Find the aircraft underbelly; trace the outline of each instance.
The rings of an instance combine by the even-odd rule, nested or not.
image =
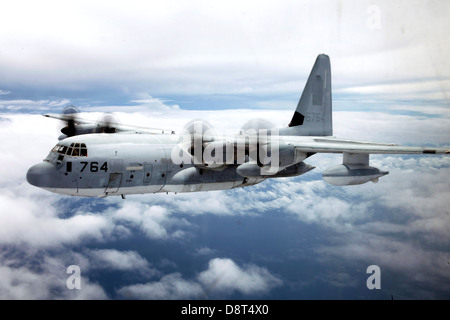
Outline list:
[[[171,184],[161,185],[142,185],[130,187],[126,187],[121,184],[120,188],[117,184],[121,176],[117,175],[108,187],[106,193],[104,187],[98,188],[44,188],[47,190],[55,193],[67,195],[89,197],[100,197],[124,195],[143,194],[148,194],[166,192],[184,193],[191,192],[225,190],[253,185],[263,181],[266,179],[255,179],[220,182],[192,183],[194,184],[178,185]]]
[[[242,181],[229,181],[227,182],[205,183],[186,184],[186,185],[179,184],[177,185],[166,184],[161,191],[164,192],[181,192],[179,193],[188,192],[211,191],[218,190],[225,190],[234,188],[238,185],[242,184]]]

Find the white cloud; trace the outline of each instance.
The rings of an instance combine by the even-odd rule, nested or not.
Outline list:
[[[383,99],[389,99],[394,100],[395,97],[403,99],[418,100],[422,99],[439,100],[447,100],[450,96],[450,80],[446,79],[424,79],[424,80],[413,82],[406,82],[372,85],[349,87],[335,90],[335,93],[345,93],[369,96],[374,96]]]
[[[241,268],[232,259],[224,259],[216,258],[209,261],[208,269],[198,274],[195,280],[185,280],[180,273],[173,273],[164,276],[158,281],[132,285],[120,288],[117,292],[124,298],[155,299],[191,299],[212,297],[226,293],[230,293],[237,291],[245,295],[263,295],[273,288],[282,284],[281,280],[269,273],[267,269],[251,264]]]
[[[215,253],[217,251],[208,247],[201,247],[196,250],[196,253],[199,255],[211,255]]]
[[[114,270],[128,271],[137,270],[147,273],[152,273],[155,271],[151,271],[149,262],[135,251],[120,251],[113,249],[95,249],[87,251],[91,259],[90,264],[97,265],[97,267],[103,269],[110,268]],[[94,266],[90,266],[91,269]]]
[[[102,241],[105,235],[110,233],[113,227],[110,221],[103,216],[84,214],[73,216],[65,219],[60,217],[60,212],[56,201],[57,197],[35,190],[29,191],[29,186],[25,183],[17,186],[13,185],[10,187],[2,187],[3,192],[0,197],[3,204],[0,208],[0,242],[4,244],[25,244],[36,248],[43,247],[57,247],[66,244],[75,244],[87,240],[93,240]]]
[[[170,101],[166,101],[158,98],[153,97],[147,93],[136,93],[135,95],[138,99],[131,100],[130,103],[133,103],[135,105],[118,105],[96,106],[84,107],[90,110],[88,111],[98,113],[98,112],[109,113],[117,113],[121,115],[121,117],[133,119],[131,123],[123,123],[121,120],[119,123],[131,125],[136,125],[135,121],[137,120],[139,114],[143,112],[150,114],[151,113],[160,115],[165,113],[176,114],[176,111],[180,109],[179,105],[174,104],[170,104]]]
[[[429,118],[424,116],[402,115],[398,115],[382,112],[334,112],[333,118],[334,135],[341,138],[348,138],[358,140],[374,141],[390,143],[405,144],[414,145],[418,146],[427,144],[438,145],[448,145],[449,122],[448,113],[443,117],[435,118]]]
[[[0,299],[8,299],[15,300],[28,299],[32,300],[55,299],[107,299],[108,296],[100,285],[93,283],[82,272],[81,277],[81,290],[69,290],[66,285],[67,278],[71,275],[66,273],[67,265],[62,258],[52,258],[48,256],[40,257],[37,255],[25,253],[26,259],[19,261],[5,257],[2,251],[0,266]],[[64,258],[64,253],[59,255]],[[33,267],[39,271],[33,270],[32,265]]]
[[[167,208],[160,206],[149,206],[140,202],[128,201],[122,204],[118,209],[113,212],[111,216],[116,223],[121,224],[126,227],[130,224],[142,230],[147,237],[155,239],[174,239],[183,237],[186,234],[179,228],[190,224],[186,220],[172,217],[170,212]]]
[[[158,282],[152,282],[144,284],[137,284],[128,286],[121,288],[117,291],[123,298],[146,299],[155,299],[159,300],[174,299],[174,300],[187,299],[201,298],[204,294],[202,287],[197,282],[183,279],[181,274],[177,273],[174,273],[163,276]]]
[[[209,261],[208,269],[200,273],[198,277],[199,281],[203,284],[207,291],[218,292],[228,292],[237,291],[246,295],[253,294],[259,295],[266,293],[273,287],[281,285],[282,281],[277,277],[270,274],[268,270],[254,265],[248,265],[241,268],[232,259],[226,259],[216,258]]]
[[[327,261],[332,261],[337,258],[351,262],[364,263],[368,265],[375,264],[381,268],[382,280],[391,277],[397,277],[398,281],[389,283],[390,287],[383,288],[393,293],[394,297],[398,299],[439,299],[440,294],[445,294],[450,288],[448,281],[448,262],[450,258],[450,254],[444,250],[436,250],[428,246],[423,247],[419,245],[417,239],[407,238],[407,240],[381,235],[375,235],[368,229],[354,231],[346,234],[347,238],[345,242],[341,241],[332,246],[319,248],[316,252]],[[388,233],[397,231],[389,229],[384,231]],[[405,296],[404,289],[408,292]]]
[[[19,99],[14,100],[0,100],[0,111],[13,111],[17,112],[23,110],[29,110],[45,112],[46,111],[51,110],[56,107],[61,107],[70,103],[71,101],[68,99],[46,100],[35,100]]]

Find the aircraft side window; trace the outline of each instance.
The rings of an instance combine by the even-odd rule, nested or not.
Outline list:
[[[66,154],[69,156],[72,155],[73,147],[69,147]]]
[[[74,156],[78,156],[79,154],[79,143],[72,143],[71,145],[73,148],[72,154],[70,155]]]
[[[85,143],[81,143],[80,146],[80,156],[87,156],[87,148]]]

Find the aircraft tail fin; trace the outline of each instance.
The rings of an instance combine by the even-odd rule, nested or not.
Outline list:
[[[330,60],[328,56],[324,54],[319,54],[316,60],[297,106],[296,110],[289,125],[288,133],[292,135],[315,136],[332,136],[333,132],[332,127],[332,107],[331,84],[331,73]]]

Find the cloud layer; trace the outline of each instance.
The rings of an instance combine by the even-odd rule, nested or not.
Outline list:
[[[391,172],[378,183],[346,188],[329,187],[321,178],[320,173],[331,164],[341,162],[336,155],[316,155],[308,160],[316,169],[304,176],[271,180],[251,188],[203,193],[131,196],[124,200],[114,197],[103,199],[81,199],[55,195],[28,185],[25,180],[25,172],[30,165],[40,161],[55,142],[58,124],[40,115],[3,115],[0,133],[4,143],[1,171],[0,243],[2,248],[0,262],[2,298],[65,299],[143,298],[148,299],[198,299],[224,297],[266,297],[281,288],[299,288],[275,261],[283,257],[265,253],[267,257],[249,260],[220,246],[199,240],[203,217],[216,216],[217,222],[237,219],[243,223],[254,218],[262,220],[277,213],[278,220],[301,226],[310,225],[327,231],[322,235],[326,241],[312,241],[309,263],[326,264],[345,259],[349,265],[361,263],[380,265],[385,275],[398,274],[411,279],[406,286],[419,288],[416,293],[401,293],[399,297],[444,297],[450,283],[446,270],[450,258],[446,245],[449,240],[449,207],[447,178],[450,173],[450,159],[442,156],[409,157],[405,156],[374,156],[370,163]],[[396,132],[396,142],[411,144],[431,141],[448,146],[448,141],[441,128],[449,119],[383,114],[368,115],[356,112],[337,112],[335,119],[340,124],[352,119],[340,132],[354,138],[357,131],[374,125],[381,130],[362,130],[360,137],[383,142],[386,133]],[[224,131],[230,130],[233,124],[248,121],[255,112],[244,111],[234,119],[229,111],[206,112],[178,110],[161,117],[160,124],[170,121],[180,125],[188,118],[204,117]],[[169,246],[174,250],[186,250],[183,259],[200,259],[190,272],[186,271],[175,257],[146,253],[146,246],[157,247]],[[330,286],[356,287],[357,280],[347,269],[339,275],[327,272],[319,281]],[[82,291],[70,291],[65,287],[67,265],[79,265],[82,272]],[[98,274],[120,274],[113,291],[106,282],[99,283]],[[299,246],[289,247],[291,261],[297,263],[305,254]],[[277,111],[265,111],[274,123],[283,123],[286,115]],[[138,114],[141,122],[155,121],[157,112]],[[248,232],[249,239],[264,237],[264,233]],[[408,124],[421,129],[409,130],[409,126],[400,126],[406,119]],[[143,247],[135,246],[133,241],[149,243]],[[424,132],[436,137],[435,141],[426,139]],[[229,123],[215,120],[231,116]],[[389,279],[398,293],[400,285]],[[312,280],[303,283],[301,287],[310,286]],[[7,138],[14,134],[14,142]]]
[[[159,281],[133,285],[124,287],[118,290],[119,295],[128,298],[153,299],[186,299],[207,298],[221,295],[236,291],[246,295],[260,296],[268,292],[271,288],[281,285],[283,281],[269,273],[267,269],[256,266],[252,264],[244,267],[239,267],[232,259],[214,258],[209,261],[208,268],[200,273],[195,279],[191,280],[183,279],[182,275],[178,273],[174,273],[163,276]]]
[[[182,1],[113,3],[105,2],[88,3],[83,1],[67,5],[44,1],[38,5],[31,1],[8,1],[0,14],[0,45],[3,49],[0,58],[0,66],[3,72],[0,88],[3,97],[36,94],[44,90],[54,97],[66,92],[66,97],[55,100],[62,101],[69,96],[84,102],[82,98],[107,99],[107,93],[116,98],[138,99],[139,95],[151,92],[153,96],[222,94],[267,95],[295,95],[302,86],[317,54],[326,53],[331,56],[335,78],[334,85],[338,92],[389,94],[394,98],[449,99],[449,63],[447,58],[450,50],[446,37],[448,2],[401,1],[393,5],[390,1],[308,2],[287,0],[276,4],[269,1],[229,1],[225,4],[200,0],[187,4]]]

